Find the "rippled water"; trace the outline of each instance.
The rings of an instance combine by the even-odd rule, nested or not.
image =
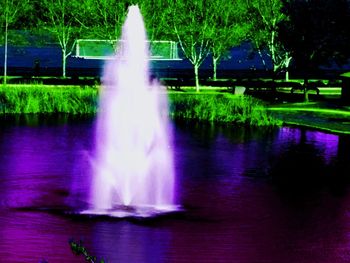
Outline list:
[[[38,262],[44,258],[49,262],[84,262],[84,258],[72,255],[68,243],[69,238],[81,239],[91,253],[110,262],[325,262],[350,262],[350,197],[349,193],[350,137],[327,134],[321,132],[287,127],[272,130],[226,127],[180,123],[174,124],[175,161],[178,185],[178,195],[185,212],[147,220],[123,220],[104,218],[90,218],[69,213],[86,208],[91,176],[90,162],[94,152],[94,119],[45,118],[25,116],[1,118],[0,135],[0,262]]]

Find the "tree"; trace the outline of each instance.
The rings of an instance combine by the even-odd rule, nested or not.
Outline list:
[[[84,35],[88,37],[99,38],[97,39],[115,40],[119,39],[121,34],[122,25],[125,19],[130,1],[124,0],[120,1],[110,0],[85,0],[81,3],[84,10],[84,15],[78,18],[80,24],[84,29]]]
[[[0,7],[3,11],[1,14],[0,19],[1,17],[1,23],[4,24],[4,40],[5,38],[4,45],[4,78],[3,82],[6,86],[7,81],[7,77],[8,43],[8,38],[9,26],[15,23],[23,12],[25,12],[28,8],[29,10],[29,0],[1,0],[0,3]]]
[[[172,38],[171,30],[173,30],[169,23],[168,18],[171,13],[167,4],[167,1],[161,0],[144,0],[140,2],[140,9],[143,16],[147,33],[148,38],[150,41],[159,40],[167,40]],[[154,11],[156,10],[162,10],[160,11]]]
[[[286,4],[286,10],[291,20],[281,26],[280,34],[280,38],[283,42],[283,44],[293,57],[296,69],[301,72],[304,78],[305,93],[305,100],[309,100],[306,89],[308,84],[308,79],[312,73],[317,73],[320,65],[329,65],[334,64],[341,65],[347,62],[350,56],[350,51],[348,47],[350,40],[350,30],[348,26],[350,22],[350,8],[347,0],[311,0],[307,1],[288,1]]]
[[[62,75],[65,79],[66,75],[66,61],[68,57],[72,52],[75,45],[76,36],[80,31],[77,20],[78,14],[81,14],[83,12],[80,12],[81,5],[79,1],[61,0],[43,0],[43,5],[46,9],[47,21],[44,22],[48,30],[52,32],[57,37],[62,53]]]
[[[212,54],[213,64],[213,79],[216,80],[217,76],[217,66],[223,56],[228,52],[230,48],[240,45],[245,39],[250,29],[250,21],[246,19],[247,15],[248,7],[245,0],[226,1],[224,0],[217,0],[212,2],[212,7],[211,11],[213,12],[214,17],[213,17],[215,29],[215,36],[211,40],[211,45],[210,49]]]
[[[84,11],[84,14],[89,14],[78,18],[79,23],[83,29],[82,31],[85,38],[93,38],[109,40],[113,43],[117,43],[113,41],[120,39],[122,27],[125,20],[128,8],[135,1],[129,0],[123,0],[119,1],[111,0],[84,0],[82,3]],[[143,16],[149,41],[158,40],[169,39],[169,31],[166,11],[168,10],[167,3],[165,0],[142,0],[137,3]],[[162,10],[162,12],[155,12],[155,10]],[[115,49],[119,46],[115,44]]]
[[[213,9],[211,5],[211,1],[200,0],[196,1],[188,1],[182,0],[174,1],[168,0],[170,24],[169,28],[172,28],[173,35],[178,42],[182,51],[187,59],[191,62],[194,68],[196,91],[199,91],[199,68],[200,66],[208,55],[210,51],[211,41],[215,35],[215,27],[213,17]]]
[[[281,0],[250,0],[251,12],[251,17],[254,26],[251,32],[250,37],[260,51],[261,46],[266,44],[268,48],[270,53],[273,66],[273,71],[276,72],[283,67],[289,66],[290,60],[291,60],[289,54],[286,52],[284,47],[279,39],[279,26],[281,22],[287,20],[287,15],[283,12],[284,4]]]

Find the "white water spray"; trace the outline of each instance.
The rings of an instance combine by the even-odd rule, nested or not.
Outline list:
[[[176,210],[174,194],[174,172],[171,139],[169,127],[167,98],[165,92],[160,92],[162,88],[158,83],[150,81],[148,69],[148,48],[145,29],[142,17],[138,6],[130,6],[126,20],[123,26],[121,45],[114,59],[106,63],[103,78],[103,86],[100,102],[100,111],[98,115],[96,140],[97,149],[94,165],[94,175],[92,187],[92,208],[85,213],[104,214],[115,216],[128,216],[137,215],[146,216]]]

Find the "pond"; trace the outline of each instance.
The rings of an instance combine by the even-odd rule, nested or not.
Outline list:
[[[0,262],[38,262],[44,259],[50,262],[84,262],[84,258],[71,254],[68,239],[82,240],[90,253],[109,262],[321,262],[350,262],[350,195],[349,191],[350,137],[291,127],[271,129],[234,127],[226,127],[204,124],[177,123],[173,124],[178,198],[184,209],[181,213],[144,220],[117,219],[102,217],[93,218],[70,214],[86,207],[91,177],[91,157],[94,153],[95,119],[91,118],[19,116],[1,118],[0,135]]]

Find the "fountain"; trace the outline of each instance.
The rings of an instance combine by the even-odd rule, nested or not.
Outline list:
[[[103,78],[103,88],[101,93],[100,108],[97,121],[96,144],[96,155],[93,162],[94,177],[93,177],[91,198],[92,208],[82,213],[120,217],[137,216],[145,217],[175,211],[179,208],[175,203],[174,190],[174,173],[171,140],[168,116],[168,107],[166,93],[161,91],[161,86],[155,81],[150,79],[148,68],[148,46],[146,40],[146,34],[142,16],[137,6],[130,6],[122,31],[122,40],[115,57],[106,63]]]

